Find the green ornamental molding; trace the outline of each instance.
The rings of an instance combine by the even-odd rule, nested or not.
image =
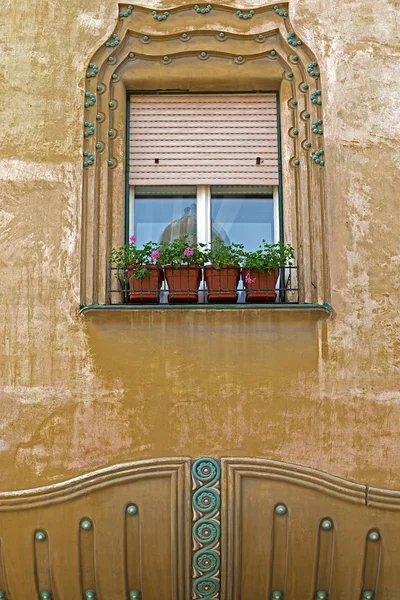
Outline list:
[[[319,128],[322,124],[323,123],[322,119],[320,119],[315,121],[314,121],[312,125],[312,130],[314,134],[318,134],[321,135],[323,134],[323,130]]]
[[[109,41],[107,41],[105,45],[108,47],[114,47],[120,44],[120,38],[117,34],[113,34]]]
[[[220,581],[220,481],[221,471],[219,462],[212,458],[201,458],[193,462],[192,469],[193,488],[192,505],[194,518],[192,530],[193,550],[192,564],[193,568],[193,599],[206,600],[219,599]]]
[[[298,46],[302,45],[302,42],[303,41],[294,39],[296,35],[295,32],[291,32],[287,37],[287,40],[290,45],[294,46]]]
[[[94,124],[86,121],[84,123],[84,128],[88,128],[88,130],[86,131],[84,131],[84,137],[88,137],[94,134],[95,130]]]
[[[201,14],[205,14],[209,13],[212,9],[212,5],[208,4],[205,8],[201,8],[197,3],[194,7],[194,9],[197,13]]]
[[[154,19],[160,21],[166,20],[168,18],[169,14],[169,13],[170,12],[166,11],[161,15],[159,15],[157,11],[154,10],[152,13]]]
[[[87,72],[86,77],[89,78],[94,77],[97,75],[98,71],[98,67],[96,64],[92,63],[90,63],[89,66],[92,70]]]
[[[318,65],[319,64],[315,61],[311,63],[310,63],[307,68],[308,73],[313,77],[318,77],[320,76],[320,72],[316,70],[314,70]]]
[[[83,155],[86,159],[85,161],[84,159],[83,165],[84,167],[88,167],[94,164],[94,156],[91,152],[87,151],[85,151],[84,150]]]
[[[321,95],[321,90],[315,90],[311,95],[311,102],[314,104],[320,105],[322,104],[322,100],[319,98],[317,97]]]
[[[119,14],[120,17],[127,17],[131,14],[133,10],[133,6],[131,5],[129,5],[126,11],[121,11]]]
[[[318,150],[313,153],[312,158],[315,163],[321,166],[324,166],[325,162],[323,159],[319,159],[321,158],[319,157],[324,155],[324,150]]]
[[[282,17],[288,17],[288,12],[286,11],[282,11],[277,4],[276,6],[275,4],[274,9],[275,13]]]
[[[88,92],[85,92],[85,97],[89,99],[85,102],[85,107],[88,108],[94,105],[96,101],[96,98],[94,94],[90,92],[86,91]]]
[[[241,19],[248,20],[246,19],[251,19],[255,13],[255,11],[253,10],[251,10],[247,13],[243,13],[240,9],[236,11],[236,15]]]

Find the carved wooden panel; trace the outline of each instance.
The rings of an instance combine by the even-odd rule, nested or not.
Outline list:
[[[145,461],[113,467],[62,483],[38,489],[0,494],[0,598],[10,599],[37,598],[64,600],[84,598],[96,600],[109,600],[141,598],[147,600],[186,600],[190,595],[190,547],[191,543],[190,478],[190,460],[177,458]]]
[[[400,589],[400,571],[398,567],[400,552],[400,493],[377,489],[349,482],[314,470],[261,459],[222,459],[222,600],[315,599],[366,600],[371,599],[396,600]]]

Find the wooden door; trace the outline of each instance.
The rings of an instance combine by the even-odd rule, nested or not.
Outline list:
[[[91,600],[211,600],[396,600],[400,586],[399,558],[400,554],[400,493],[349,482],[312,469],[262,459],[230,458],[217,459],[205,457],[193,461],[189,458],[166,458],[119,465],[44,488],[0,494],[0,597],[6,600],[32,598],[55,600],[85,599]]]

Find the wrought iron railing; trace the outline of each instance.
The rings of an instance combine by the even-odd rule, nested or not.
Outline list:
[[[157,305],[180,304],[242,304],[246,303],[269,304],[275,303],[288,304],[298,304],[300,292],[298,266],[286,266],[259,273],[248,269],[229,266],[223,266],[218,270],[209,265],[199,267],[195,265],[183,265],[179,267],[153,265],[149,267],[149,276],[142,279],[135,278],[135,268],[117,268],[110,263],[108,281],[108,296],[109,304]]]

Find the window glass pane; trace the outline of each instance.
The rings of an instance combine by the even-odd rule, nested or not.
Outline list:
[[[159,242],[163,240],[170,241],[186,234],[196,235],[196,186],[153,186],[145,187],[137,186],[135,190],[134,213],[134,233],[137,239],[138,248],[148,241]]]
[[[273,190],[271,186],[211,186],[211,204],[212,238],[219,237],[227,244],[234,242],[244,244],[246,251],[256,250],[264,238],[269,243],[274,243],[275,239],[274,224],[274,207]]]

